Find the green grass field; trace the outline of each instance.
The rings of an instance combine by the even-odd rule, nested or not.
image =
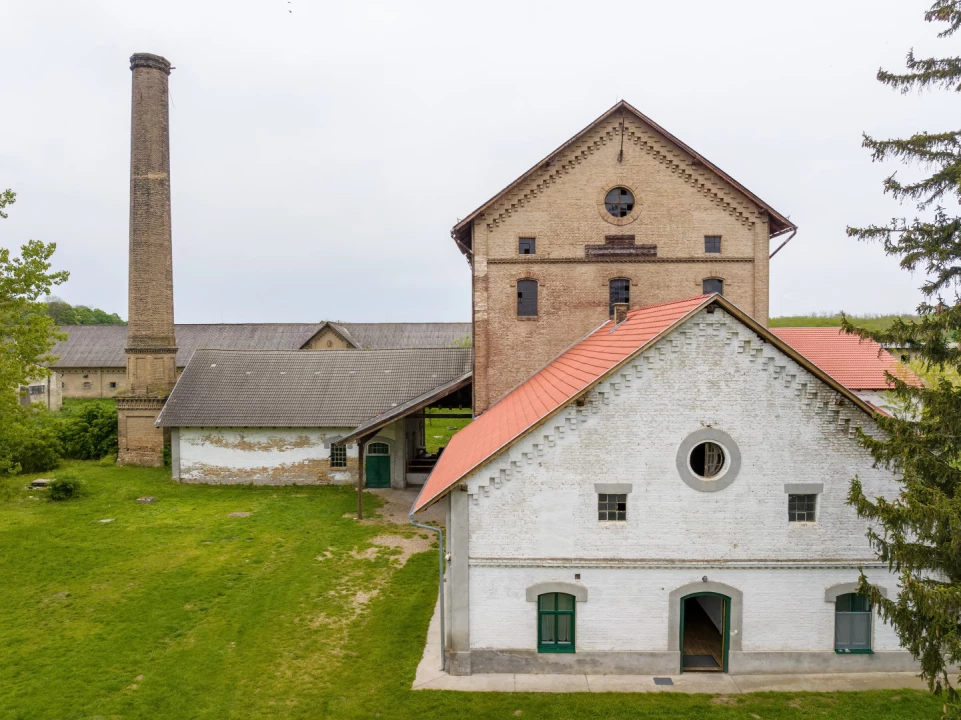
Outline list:
[[[0,511],[0,719],[161,718],[454,718],[597,719],[670,718],[933,718],[939,715],[939,700],[915,691],[807,694],[771,693],[724,698],[673,694],[489,694],[410,690],[436,596],[437,550],[405,556],[402,545],[415,535],[411,526],[350,519],[357,499],[351,487],[221,487],[181,485],[170,481],[168,471],[72,463],[58,472],[80,476],[88,485],[86,497],[54,504],[40,491],[25,490],[26,477],[0,480],[9,491]],[[374,511],[379,498],[367,494],[368,511]],[[137,504],[140,496],[156,496],[153,504]]]

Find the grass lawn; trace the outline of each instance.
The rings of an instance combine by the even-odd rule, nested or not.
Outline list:
[[[940,702],[926,694],[910,691],[811,694],[771,693],[725,698],[671,694],[495,694],[410,691],[436,595],[436,551],[409,555],[393,545],[411,541],[414,529],[377,520],[359,523],[348,517],[357,502],[353,489],[330,487],[216,487],[181,485],[170,481],[168,471],[73,463],[62,469],[87,481],[89,495],[59,504],[48,501],[42,492],[23,490],[26,478],[0,480],[14,495],[0,501],[0,718],[424,718],[765,718],[931,718],[939,716]],[[373,511],[379,498],[368,493],[365,501]],[[153,504],[137,504],[137,497],[156,496]]]
[[[426,413],[428,417],[425,421],[426,450],[430,453],[436,453],[438,449],[447,445],[454,434],[470,423],[473,414],[470,409],[459,410],[449,409],[440,409],[436,410],[428,409]],[[465,419],[453,418],[441,418],[431,419],[429,415],[438,413],[463,415]]]

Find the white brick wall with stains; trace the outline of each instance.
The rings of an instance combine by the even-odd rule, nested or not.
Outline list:
[[[349,444],[346,449],[349,464],[353,461],[354,468],[329,468],[330,442],[350,433],[351,428],[178,428],[180,480],[187,482],[278,484],[307,483],[355,483],[358,452],[356,443]]]
[[[855,427],[877,432],[869,416],[721,309],[700,313],[591,392],[582,408],[572,404],[465,480],[469,496],[470,644],[472,648],[536,648],[536,608],[525,599],[525,588],[542,581],[574,582],[589,588],[589,601],[577,607],[577,650],[660,650],[668,648],[668,593],[705,576],[743,592],[743,650],[833,650],[834,604],[825,601],[825,588],[857,579],[859,562],[894,595],[895,581],[875,560],[865,536],[866,525],[845,502],[851,478],[859,476],[869,495],[897,495],[897,480],[889,471],[872,467],[872,458],[855,440]],[[730,485],[716,492],[697,491],[681,480],[677,464],[678,446],[689,434],[707,427],[723,431],[732,438],[742,459],[739,472]],[[821,483],[816,523],[789,523],[786,483]],[[626,522],[598,522],[595,483],[630,483]],[[875,622],[875,651],[898,648],[892,629]]]

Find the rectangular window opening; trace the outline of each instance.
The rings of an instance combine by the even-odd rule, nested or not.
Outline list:
[[[333,468],[345,468],[347,464],[346,445],[332,444],[330,451],[330,466]]]
[[[814,522],[816,519],[816,508],[817,494],[788,494],[789,506],[789,522]]]
[[[518,251],[520,255],[532,255],[536,253],[536,239],[532,237],[528,238],[519,238],[519,246]]]
[[[598,494],[598,521],[611,521],[626,522],[626,516],[627,494]]]
[[[704,249],[705,253],[721,253],[721,236],[710,235],[704,237]]]
[[[609,283],[609,316],[613,317],[614,313],[614,305],[622,303],[630,304],[630,280],[626,279],[612,279]]]
[[[517,315],[521,317],[536,317],[538,313],[537,302],[538,300],[537,295],[538,291],[537,282],[533,280],[519,280],[517,283]]]

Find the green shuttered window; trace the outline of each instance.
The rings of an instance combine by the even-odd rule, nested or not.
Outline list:
[[[574,596],[562,593],[546,593],[538,597],[538,651],[548,653],[575,653],[575,600]]]

